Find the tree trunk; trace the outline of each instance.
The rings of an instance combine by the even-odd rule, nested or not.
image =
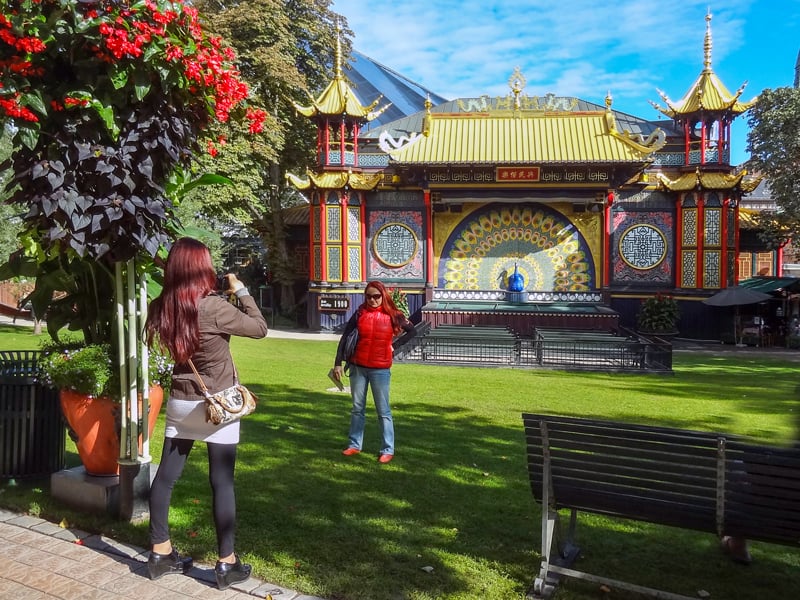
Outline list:
[[[280,172],[280,166],[276,163],[272,163],[270,167],[270,174],[273,185],[270,189],[269,201],[271,217],[270,227],[271,231],[271,239],[269,261],[274,277],[273,281],[280,286],[280,313],[289,314],[294,311],[296,304],[294,289],[294,280],[295,276],[293,263],[289,254],[287,244],[285,226],[283,218],[281,200],[283,196],[284,184]]]

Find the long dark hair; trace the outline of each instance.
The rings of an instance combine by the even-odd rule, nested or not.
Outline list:
[[[215,289],[216,275],[209,249],[201,242],[192,238],[184,237],[176,241],[169,253],[164,272],[164,286],[161,295],[153,300],[149,307],[145,328],[148,343],[151,347],[156,344],[167,350],[177,364],[185,363],[199,349],[200,337],[198,317],[198,302]]]
[[[383,300],[379,307],[381,311],[390,316],[394,333],[398,333],[402,329],[400,324],[405,318],[404,314],[397,307],[384,284],[379,281],[370,281],[365,288],[365,290],[371,287],[379,291],[382,295]],[[361,308],[368,308],[368,304],[365,300]]]

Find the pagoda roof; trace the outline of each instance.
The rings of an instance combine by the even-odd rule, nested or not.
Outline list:
[[[422,131],[423,123],[426,113],[424,109],[392,121],[381,124],[377,121],[366,126],[360,133],[360,140],[377,140],[385,132],[398,139],[411,133]],[[437,97],[431,97],[432,105],[430,112],[434,114],[448,114],[498,111],[504,98],[493,98],[486,95],[476,98],[461,98],[437,103]],[[659,129],[664,130],[668,137],[683,135],[681,130],[675,128],[673,121],[661,120],[648,120],[612,109],[612,113],[619,129],[647,137]],[[567,111],[582,113],[605,111],[605,106],[575,97],[548,95],[538,98],[532,97],[541,112],[562,112]]]
[[[349,116],[362,121],[370,121],[376,118],[390,106],[388,104],[380,109],[377,108],[382,98],[381,94],[369,105],[363,104],[346,79],[342,71],[341,44],[339,36],[337,34],[335,60],[335,71],[334,78],[316,99],[310,96],[311,104],[305,107],[294,102],[295,109],[305,117],[315,117],[321,115]]]
[[[383,142],[382,147],[396,164],[492,164],[496,165],[539,164],[590,164],[613,163],[644,164],[648,162],[650,154],[662,148],[666,142],[664,132],[656,128],[648,138],[625,130],[619,131],[608,97],[605,110],[581,112],[573,110],[488,110],[484,112],[445,113],[428,111],[422,123],[422,133],[414,133],[406,137],[404,145]]]
[[[748,83],[743,83],[733,95],[714,72],[711,65],[711,14],[706,14],[706,30],[704,46],[704,69],[683,97],[678,102],[672,102],[664,93],[659,90],[659,94],[667,107],[663,107],[652,101],[650,103],[655,109],[673,119],[682,116],[704,111],[712,111],[729,112],[735,116],[744,113],[757,103],[757,97],[745,102],[741,101],[740,97]]]
[[[738,187],[744,193],[753,192],[763,178],[759,176],[748,176],[745,170],[735,173],[703,172],[698,169],[694,172],[685,173],[673,180],[662,174],[657,175],[658,181],[663,188],[677,192],[684,192],[696,189],[715,190],[730,190]]]
[[[355,190],[372,190],[379,184],[383,177],[381,173],[370,174],[354,173],[343,171],[315,173],[307,170],[306,174],[307,178],[303,179],[291,173],[286,173],[286,179],[299,190],[307,190],[313,187],[325,189],[341,189],[347,186]]]

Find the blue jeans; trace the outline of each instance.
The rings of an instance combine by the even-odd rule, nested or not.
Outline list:
[[[389,405],[390,369],[367,368],[356,365],[350,365],[350,385],[353,404],[352,408],[349,435],[349,446],[360,450],[362,446],[365,423],[365,413],[367,389],[370,386],[377,411],[379,428],[382,440],[381,454],[394,454],[394,431],[392,413]]]

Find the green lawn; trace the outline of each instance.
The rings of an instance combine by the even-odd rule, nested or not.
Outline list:
[[[335,342],[268,339],[259,341],[235,339],[233,347],[243,382],[262,398],[257,413],[244,422],[237,469],[238,549],[264,580],[333,600],[522,599],[539,568],[539,507],[533,502],[527,478],[521,412],[530,411],[599,417],[686,428],[718,430],[750,435],[773,444],[790,444],[797,432],[797,363],[783,360],[676,353],[674,377],[525,370],[463,368],[397,364],[393,369],[392,401],[396,425],[397,457],[390,465],[377,464],[378,436],[374,410],[368,416],[364,453],[352,458],[342,457],[349,418],[349,395],[331,391],[326,374],[335,353]],[[577,531],[583,551],[576,568],[692,596],[702,589],[713,599],[794,597],[800,578],[800,549],[753,543],[751,567],[736,566],[720,553],[711,535],[585,515]],[[211,521],[205,450],[199,445],[173,495],[173,540],[180,549],[207,563],[215,560],[215,539]],[[135,525],[63,510],[48,497],[46,481],[1,487],[0,506],[31,512],[56,521],[66,516],[73,525],[146,546],[146,524]],[[560,588],[556,600],[577,600],[608,597],[594,585],[568,581]],[[16,328],[0,326],[0,349],[37,348],[38,340]],[[163,418],[152,439],[156,462],[163,430]],[[616,590],[611,598],[634,598]],[[70,446],[69,464],[78,462]]]

